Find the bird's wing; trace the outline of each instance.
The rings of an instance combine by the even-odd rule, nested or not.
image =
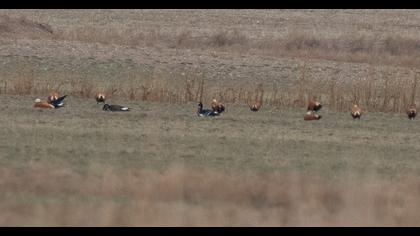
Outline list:
[[[51,101],[51,103],[54,107],[58,107],[63,105],[63,100],[68,96],[66,95],[63,96],[58,98],[57,100]]]
[[[118,111],[118,110],[123,111],[129,111],[130,109],[130,108],[119,105],[111,105],[111,110]]]

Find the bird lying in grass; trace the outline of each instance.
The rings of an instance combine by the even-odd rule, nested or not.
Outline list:
[[[41,101],[41,99],[37,98],[35,101],[34,107],[37,108],[41,108],[45,109],[52,108],[56,108],[47,101]]]
[[[63,101],[67,95],[63,95],[65,96],[60,97],[49,102],[50,101],[41,101],[41,99],[37,98],[35,101],[34,107],[37,108],[59,108],[64,106],[64,102]]]
[[[119,105],[114,105],[104,104],[103,109],[105,111],[119,112],[123,112],[130,111],[131,109],[127,107]]]
[[[54,106],[54,108],[59,108],[64,106],[64,101],[63,103],[64,99],[68,96],[66,95],[63,96],[58,98],[50,102],[50,104]]]
[[[216,111],[208,109],[203,109],[203,105],[202,102],[199,102],[198,107],[197,115],[200,117],[210,117],[219,116],[220,114]]]
[[[316,114],[314,111],[308,111],[304,116],[304,120],[308,121],[313,120],[317,120],[321,119],[321,115]]]

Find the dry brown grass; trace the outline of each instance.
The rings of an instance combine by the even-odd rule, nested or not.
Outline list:
[[[325,38],[306,32],[292,32],[281,38],[262,39],[257,41],[253,40],[243,32],[237,29],[229,30],[221,30],[213,32],[203,37],[196,37],[192,35],[191,31],[186,29],[174,35],[161,32],[155,30],[144,32],[134,29],[95,28],[91,26],[85,26],[67,32],[58,30],[55,34],[58,40],[70,40],[86,42],[97,42],[107,44],[115,44],[133,46],[152,46],[159,45],[171,48],[190,49],[196,48],[228,51],[233,52],[246,53],[252,50],[252,53],[281,57],[299,57],[305,59],[323,59],[337,61],[363,63],[368,63],[404,66],[408,67],[419,66],[417,58],[419,54],[420,46],[420,40],[391,35],[372,36],[360,34],[350,34],[339,36],[336,38]]]
[[[257,41],[247,32],[234,27],[227,29],[219,29],[200,36],[193,35],[192,29],[179,27],[175,32],[166,32],[158,28],[128,27],[108,27],[93,24],[67,27],[54,27],[45,22],[38,22],[28,19],[23,15],[19,17],[13,17],[3,14],[0,18],[0,36],[8,38],[26,38],[35,39],[40,38],[67,41],[78,41],[91,43],[114,44],[131,46],[166,47],[170,48],[191,49],[196,48],[245,53],[249,52],[282,57],[300,57],[304,59],[324,59],[338,61],[392,65],[411,67],[420,65],[416,59],[419,55],[420,45],[420,40],[403,34],[370,32],[343,32],[335,36],[325,36],[314,32],[293,30],[281,37],[259,37]]]
[[[378,79],[373,67],[366,77],[355,81],[345,81],[334,78],[320,82],[305,78],[306,65],[302,65],[298,70],[298,79],[292,86],[280,88],[274,84],[270,86],[260,82],[249,83],[245,85],[233,86],[221,86],[202,79],[200,73],[192,73],[181,81],[175,86],[168,82],[171,78],[163,77],[164,73],[148,79],[142,78],[133,78],[123,75],[120,80],[116,80],[112,83],[103,83],[83,78],[70,78],[66,81],[49,79],[41,80],[29,72],[22,71],[18,79],[4,81],[1,91],[3,94],[44,96],[52,90],[82,98],[92,98],[97,90],[105,90],[108,95],[116,95],[123,98],[135,101],[145,101],[179,103],[183,103],[203,101],[209,101],[213,98],[232,104],[247,104],[251,101],[256,101],[276,107],[305,107],[309,99],[316,96],[333,111],[348,111],[353,102],[360,104],[366,111],[385,112],[403,112],[411,103],[420,103],[416,100],[418,91],[418,76],[416,71],[412,71],[411,79],[396,78],[389,74],[381,74]]]
[[[175,166],[160,172],[153,170],[127,170],[123,172],[109,168],[98,174],[94,168],[86,177],[68,168],[53,166],[47,163],[35,163],[23,172],[16,169],[0,168],[0,184],[2,191],[0,225],[31,226],[201,226],[389,226],[418,226],[420,187],[415,177],[394,182],[373,177],[366,179],[352,179],[347,177],[332,181],[320,177],[306,176],[295,173],[259,174],[248,172],[237,175],[230,175],[206,169],[193,169]]]
[[[182,31],[176,35],[167,34],[161,33],[155,30],[148,32],[139,32],[131,30],[104,29],[88,27],[84,27],[68,32],[63,32],[57,31],[56,36],[58,40],[72,40],[92,43],[97,42],[107,44],[115,44],[133,46],[147,46],[152,47],[156,45],[164,46],[169,48],[192,49],[198,48],[203,49],[221,50],[239,53],[246,53],[252,50],[252,53],[281,57],[297,57],[305,59],[323,59],[336,61],[362,63],[369,63],[410,67],[419,66],[417,58],[419,54],[420,46],[420,41],[416,39],[406,38],[401,36],[387,35],[380,38],[363,35],[346,35],[335,38],[321,38],[308,33],[301,33],[293,32],[283,38],[265,39],[254,41],[249,38],[246,34],[237,29],[216,31],[204,37],[194,37],[189,30]]]
[[[88,75],[66,75],[52,73],[48,75],[49,79],[41,79],[35,73],[33,68],[22,65],[15,74],[13,80],[4,80],[1,93],[25,95],[31,94],[40,96],[53,89],[76,96],[90,98],[99,89],[110,91],[117,89],[116,95],[132,100],[179,103],[202,100],[207,101],[214,97],[226,103],[247,103],[251,100],[258,100],[268,104],[280,107],[305,107],[309,98],[316,95],[333,110],[347,111],[353,102],[358,102],[366,111],[403,112],[410,103],[416,103],[417,83],[417,71],[412,69],[412,79],[408,80],[399,78],[390,73],[376,73],[375,68],[381,65],[398,65],[411,68],[416,66],[420,41],[400,35],[382,35],[346,34],[327,38],[313,33],[292,31],[281,38],[275,38],[254,40],[245,33],[237,29],[215,31],[199,37],[193,35],[188,28],[180,30],[175,35],[158,30],[144,31],[140,28],[135,30],[124,28],[113,28],[90,25],[82,25],[78,27],[55,28],[50,25],[27,19],[23,16],[19,18],[2,15],[0,19],[0,34],[6,38],[39,38],[69,41],[80,41],[94,43],[153,47],[157,45],[184,49],[199,48],[205,50],[220,50],[230,52],[265,54],[283,57],[300,57],[304,59],[304,65],[299,65],[295,74],[297,80],[290,86],[286,87],[275,84],[266,84],[259,82],[229,86],[222,83],[216,84],[211,81],[205,81],[205,87],[201,87],[202,71],[191,72],[184,76],[179,74],[152,73],[149,79],[130,71],[122,74],[111,83],[93,82]],[[321,81],[317,81],[307,76],[307,61],[314,58],[331,60],[369,63],[372,68],[366,76],[355,81],[331,78]],[[173,77],[182,80],[174,86]]]
[[[17,18],[13,17],[10,17],[6,15],[0,15],[0,36],[4,37],[21,38],[39,39],[39,38],[43,39],[47,38],[49,39],[53,38],[54,33],[52,27],[45,23],[41,23],[30,20],[25,17],[21,17]]]

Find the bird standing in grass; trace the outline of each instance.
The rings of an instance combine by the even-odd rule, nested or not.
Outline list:
[[[260,109],[262,105],[260,101],[259,103],[258,101],[256,102],[252,102],[248,103],[248,105],[251,111],[256,112],[260,110],[258,109]]]
[[[203,105],[202,102],[199,102],[198,107],[197,115],[200,117],[208,117],[219,116],[220,114],[216,111],[211,110],[207,109],[203,109]]]
[[[318,111],[322,108],[322,104],[318,101],[317,101],[315,96],[309,101],[307,109],[309,111],[313,111],[317,112]]]
[[[219,102],[215,99],[213,99],[211,104],[212,110],[220,114],[221,113],[225,111],[225,106],[221,103]]]
[[[351,108],[351,115],[353,118],[354,119],[360,119],[362,114],[362,110],[361,109],[357,104],[353,104],[353,106]]]
[[[103,109],[105,111],[119,112],[123,112],[130,111],[131,109],[127,107],[119,105],[114,105],[104,104]]]
[[[414,120],[414,118],[415,118],[417,114],[416,110],[416,106],[414,104],[412,105],[408,108],[406,112],[408,117],[410,120]]]
[[[100,93],[96,93],[95,98],[95,99],[97,102],[97,104],[101,103],[105,103],[106,97],[104,93],[98,92]]]
[[[53,92],[50,93],[47,98],[47,102],[50,103],[53,101],[57,100],[59,96],[58,92],[53,91]]]

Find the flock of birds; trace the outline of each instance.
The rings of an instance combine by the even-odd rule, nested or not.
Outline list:
[[[64,106],[64,99],[68,96],[66,95],[59,97],[59,94],[56,92],[51,92],[48,96],[46,101],[42,101],[41,99],[37,98],[35,101],[34,107],[36,108],[40,108],[45,109],[54,108],[56,109]],[[127,106],[115,105],[110,105],[105,103],[106,97],[105,93],[100,92],[95,94],[95,99],[98,104],[100,103],[104,103],[103,108],[104,111],[111,111],[115,112],[119,111],[123,112],[130,111],[130,108],[126,107]]]
[[[214,98],[211,103],[211,109],[203,109],[203,104],[199,101],[197,114],[201,117],[207,116],[209,117],[214,116],[218,116],[225,111],[225,106],[221,103]],[[317,113],[322,107],[322,105],[314,96],[309,102],[307,107],[307,111],[304,117],[304,121],[318,120],[323,117]],[[360,119],[362,115],[362,110],[357,104],[353,104],[350,113],[353,119]],[[416,108],[415,104],[408,107],[406,114],[410,120],[414,120],[417,114]],[[252,102],[247,104],[252,112],[256,112],[261,108],[262,104],[261,102]]]
[[[47,109],[52,108],[56,109],[64,106],[64,99],[68,96],[66,95],[60,97],[57,92],[51,92],[48,96],[46,101],[42,101],[41,99],[37,98],[35,101],[34,107],[37,108]],[[211,103],[211,109],[203,109],[203,105],[201,100],[198,105],[197,115],[200,117],[213,117],[218,116],[225,111],[225,105],[215,99],[213,99]],[[307,111],[304,117],[304,121],[318,120],[323,117],[317,113],[322,108],[322,104],[313,97],[309,102],[307,107]],[[110,105],[105,103],[106,97],[105,93],[99,92],[95,96],[96,104],[104,103],[103,108],[104,111],[121,112],[126,112],[132,110],[126,106],[116,105]],[[351,108],[351,115],[353,119],[360,119],[362,115],[362,110],[357,104],[353,104]],[[414,120],[417,114],[416,107],[414,104],[408,107],[406,111],[407,116],[410,120]],[[248,105],[251,111],[255,112],[259,111],[263,104],[259,101],[249,102]]]

